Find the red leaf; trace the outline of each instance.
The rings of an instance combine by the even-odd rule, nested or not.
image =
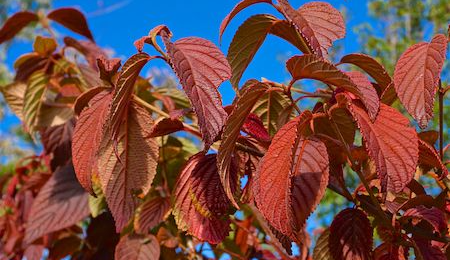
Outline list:
[[[209,41],[199,38],[192,37],[180,39],[174,43],[170,42],[167,35],[163,33],[163,37],[170,59],[173,68],[180,80],[181,84],[189,99],[199,120],[199,125],[205,144],[206,149],[217,139],[225,121],[227,115],[223,108],[219,93],[217,89],[220,84],[231,77],[231,69],[226,59],[219,49]]]
[[[0,44],[1,44],[11,39],[24,28],[32,22],[38,21],[38,16],[34,13],[27,11],[22,11],[14,14],[10,17],[5,22],[0,30]]]
[[[93,41],[94,41],[91,31],[90,31],[86,20],[83,14],[79,10],[72,8],[60,8],[52,11],[46,17],[60,24],[76,33],[84,36]]]
[[[413,238],[417,245],[420,251],[421,252],[417,252],[415,249],[415,254],[421,254],[422,258],[422,259],[427,260],[448,260],[448,259],[441,250],[437,247],[432,245],[431,241],[429,240],[424,239],[416,237],[413,237]]]
[[[169,198],[156,197],[147,201],[143,203],[138,212],[134,222],[134,227],[137,232],[145,234],[149,234],[150,230],[163,221],[170,209],[170,202]]]
[[[108,206],[111,211],[116,223],[116,229],[119,233],[126,225],[132,216],[139,202],[138,197],[147,194],[150,188],[156,173],[157,162],[159,155],[159,148],[157,142],[152,138],[148,138],[153,122],[151,115],[146,109],[132,102],[126,108],[127,114],[122,118],[117,130],[115,139],[112,139],[112,130],[110,125],[104,129],[97,155],[99,159],[98,164],[99,178]]]
[[[371,252],[373,244],[373,229],[367,216],[364,212],[358,209],[349,208],[340,212],[334,219],[330,227],[329,244],[331,253],[335,260],[357,259],[366,260],[372,259],[371,256]]]
[[[43,187],[35,199],[31,208],[28,221],[26,225],[26,229],[24,243],[29,244],[38,238],[55,231],[72,226],[89,215],[88,199],[88,195],[80,185],[76,179],[73,166],[69,164],[55,171],[50,179]]]
[[[73,131],[74,131],[75,119],[71,119],[64,124],[57,126],[51,127],[42,132],[41,137],[41,141],[43,145],[46,154],[52,154],[52,158],[51,162],[52,170],[59,166],[65,165],[71,157],[71,150]]]
[[[238,184],[230,182],[230,174],[232,161],[235,157],[234,151],[236,142],[240,134],[241,129],[257,100],[268,90],[268,85],[258,82],[247,87],[241,97],[238,98],[234,105],[233,111],[231,113],[228,117],[225,126],[222,137],[222,141],[218,151],[218,166],[222,184],[228,197],[235,207],[239,208],[235,200],[231,189]]]
[[[270,225],[296,242],[299,233],[302,229],[308,216],[312,213],[324,194],[328,181],[328,157],[325,145],[317,139],[303,137],[303,132],[310,122],[312,115],[308,110],[282,127],[274,137],[268,150],[261,162],[255,178],[253,187],[255,200],[259,209]]]
[[[118,133],[121,126],[126,120],[126,116],[131,98],[134,90],[134,85],[139,74],[142,69],[152,57],[145,53],[138,53],[129,58],[125,63],[122,68],[115,88],[113,94],[111,105],[109,110],[106,124],[109,130],[111,130],[112,137],[116,142]]]
[[[269,33],[277,36],[287,41],[296,47],[301,51],[304,53],[306,53],[310,52],[309,47],[305,42],[306,41],[301,34],[298,33],[294,25],[289,22],[285,20],[277,20],[272,26]]]
[[[231,205],[221,184],[217,166],[216,154],[211,154],[205,155],[201,152],[189,159],[178,178],[175,191],[174,192],[175,200],[172,211],[179,229],[187,231],[202,241],[206,241],[212,244],[218,244],[228,235],[230,222],[227,218]],[[237,177],[237,172],[231,175]],[[233,180],[236,184],[238,180]]]
[[[80,183],[86,190],[92,194],[94,194],[91,181],[92,175],[97,174],[97,158],[96,154],[102,137],[102,128],[105,122],[108,109],[113,95],[105,91],[103,91],[95,95],[89,102],[89,107],[84,109],[81,113],[79,117],[73,133],[72,158],[77,178]]]
[[[302,79],[315,79],[327,84],[342,88],[347,91],[354,94],[359,98],[367,108],[371,108],[371,110],[375,110],[376,105],[376,101],[373,100],[373,91],[369,90],[367,86],[357,86],[350,77],[329,62],[315,55],[303,55],[301,56],[295,56],[291,58],[286,62],[286,66],[294,81]]]
[[[350,77],[350,78],[355,84],[362,95],[361,98],[367,109],[369,115],[372,121],[375,120],[377,114],[379,110],[380,102],[379,98],[375,89],[372,84],[366,76],[360,72],[356,71],[352,72],[346,72],[346,75]]]
[[[243,0],[237,4],[233,9],[223,20],[220,26],[219,37],[220,37],[219,41],[221,41],[221,39],[226,28],[230,22],[234,17],[235,16],[244,9],[252,5],[259,3],[267,3],[271,5],[272,5],[272,0]]]
[[[385,90],[389,86],[392,81],[391,77],[389,75],[383,66],[377,61],[373,58],[368,55],[359,53],[355,53],[344,56],[339,63],[347,63],[355,65],[360,68],[368,74],[378,83],[381,88],[381,91]]]
[[[99,69],[100,73],[100,79],[104,80],[112,84],[112,78],[117,72],[121,65],[121,60],[117,58],[109,59],[108,59],[104,57],[100,57],[97,61],[97,65]]]
[[[297,10],[293,9],[287,0],[278,0],[280,10],[287,19],[289,21],[294,24],[298,31],[307,41],[311,48],[312,52],[320,56],[323,56],[328,53],[328,48],[332,46],[332,42],[345,36],[345,25],[342,16],[340,12],[327,3],[317,2],[308,3],[304,5]]]
[[[266,128],[265,128],[263,123],[259,117],[253,113],[250,113],[247,117],[243,126],[242,127],[242,131],[246,133],[259,141],[267,143],[271,141],[271,138]]]
[[[444,35],[440,34],[434,37],[430,43],[423,42],[414,45],[407,49],[401,56],[396,65],[394,73],[394,87],[401,102],[418,123],[421,128],[425,128],[428,124],[429,120],[433,117],[433,110],[436,88],[438,84],[441,72],[445,59],[447,44],[447,39]]]
[[[447,223],[446,218],[444,212],[439,209],[435,207],[428,208],[422,205],[418,205],[418,206],[409,209],[404,213],[403,217],[415,219],[420,220],[424,220],[428,222],[433,226],[434,230],[440,233],[444,231],[445,233],[447,230]]]
[[[160,255],[160,247],[159,243],[156,238],[152,235],[144,236],[146,235],[131,234],[127,234],[121,238],[119,242],[116,247],[115,254],[115,260],[138,260],[159,259]]]
[[[96,87],[88,90],[84,92],[80,95],[77,98],[74,105],[74,111],[76,115],[80,115],[84,108],[88,106],[90,102],[96,95],[105,90],[106,90],[110,89],[107,87]]]
[[[357,122],[367,150],[371,158],[374,160],[381,183],[383,192],[387,190],[395,192],[400,192],[411,180],[416,169],[418,158],[418,138],[414,129],[410,127],[408,119],[395,109],[381,103],[379,114],[373,124],[366,112],[362,109],[355,105],[350,105],[350,111]]]
[[[432,168],[436,168],[439,172],[441,172],[440,176],[442,178],[448,175],[448,170],[441,160],[439,155],[435,148],[426,142],[421,139],[419,139],[419,163],[423,168],[423,166]],[[426,168],[427,171],[430,168]]]
[[[374,254],[374,260],[408,260],[405,256],[405,254],[404,249],[400,246],[390,243],[383,243],[375,249]]]
[[[167,118],[162,118],[161,120],[157,121],[151,131],[151,133],[149,137],[154,137],[163,136],[179,131],[183,130],[184,128],[183,122],[177,119]]]
[[[41,260],[42,258],[43,252],[45,248],[43,245],[36,245],[32,244],[25,249],[24,254],[23,256],[28,260]]]

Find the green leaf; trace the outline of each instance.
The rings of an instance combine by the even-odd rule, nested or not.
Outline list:
[[[230,64],[232,71],[232,75],[230,82],[235,90],[239,90],[239,82],[245,70],[264,41],[271,28],[277,20],[273,15],[260,14],[253,16],[248,19],[240,26],[233,39],[229,47],[227,58]]]
[[[57,48],[57,44],[55,40],[52,38],[47,37],[37,36],[34,42],[33,47],[34,51],[38,53],[43,56],[48,56],[52,54],[56,49]]]
[[[45,89],[48,82],[48,78],[44,71],[40,70],[32,74],[28,82],[27,88],[25,92],[23,111],[22,111],[24,119],[25,126],[27,127],[28,132],[33,133],[36,129],[36,123],[38,111],[40,110]]]
[[[0,90],[3,95],[5,100],[9,107],[20,120],[23,120],[23,105],[25,93],[27,86],[25,83],[21,82],[14,82],[10,84],[2,87],[0,87]]]

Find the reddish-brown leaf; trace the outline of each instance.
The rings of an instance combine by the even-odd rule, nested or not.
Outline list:
[[[266,84],[258,82],[247,87],[242,95],[237,100],[234,105],[233,111],[231,113],[228,117],[226,122],[222,137],[222,141],[218,151],[218,168],[222,184],[228,197],[235,207],[239,208],[232,193],[232,187],[238,185],[237,183],[230,183],[230,173],[232,161],[235,157],[234,153],[236,142],[240,134],[241,129],[257,100],[268,90],[268,86]]]
[[[330,230],[327,227],[322,233],[317,240],[316,244],[313,251],[313,259],[328,260],[333,260],[333,258],[330,252],[329,241]]]
[[[25,249],[24,254],[23,256],[28,260],[41,260],[42,258],[43,252],[45,248],[43,245],[38,245],[32,244]]]
[[[151,133],[149,137],[155,137],[167,135],[175,132],[183,130],[184,128],[183,122],[177,119],[167,118],[161,118],[163,119],[157,121],[151,131]]]
[[[112,94],[106,91],[104,91],[95,95],[89,102],[89,106],[82,111],[79,117],[73,133],[73,141],[72,148],[73,162],[77,178],[80,183],[86,190],[92,194],[94,194],[92,187],[91,179],[94,174],[97,174],[97,158],[96,153],[101,140],[103,126],[106,121],[106,117],[112,98]]]
[[[440,233],[447,230],[447,223],[445,215],[445,213],[439,209],[435,207],[428,208],[422,205],[418,205],[417,207],[411,208],[407,210],[406,211],[403,216],[405,218],[410,218],[414,220],[424,220],[428,222],[433,226],[434,230]]]
[[[226,119],[227,115],[223,108],[219,93],[217,89],[221,83],[231,77],[231,69],[225,57],[217,47],[212,43],[206,40],[200,38],[192,37],[180,39],[173,43],[169,41],[168,36],[163,32],[163,39],[165,43],[172,66],[178,77],[191,103],[198,118],[199,127],[202,134],[206,149],[217,139]]]
[[[254,180],[253,188],[255,200],[259,209],[270,225],[296,242],[299,233],[304,225],[307,218],[312,213],[324,194],[328,181],[328,157],[325,145],[317,139],[304,137],[303,132],[310,122],[312,115],[308,110],[282,127],[274,137],[268,150],[261,162]]]
[[[179,229],[186,231],[201,240],[214,244],[218,244],[228,235],[230,228],[230,222],[228,216],[231,204],[221,184],[217,166],[216,154],[211,154],[205,155],[202,151],[190,158],[178,178],[174,195],[174,203],[172,211]],[[231,175],[237,177],[237,172]],[[237,179],[232,181],[236,183]]]
[[[84,92],[80,95],[77,98],[74,105],[74,111],[76,115],[80,115],[84,108],[88,106],[91,100],[98,94],[103,91],[108,89],[108,87],[94,87],[96,88],[92,88]]]
[[[291,6],[287,0],[279,0],[278,3],[280,10],[287,19],[289,21],[296,27],[298,32],[306,39],[312,52],[320,56],[325,56],[328,52],[328,48],[332,46],[332,42],[345,36],[345,25],[342,16],[339,11],[332,7],[329,3],[317,2],[308,3],[296,10]]]
[[[368,260],[372,259],[371,254],[373,243],[373,229],[367,216],[364,212],[358,209],[349,208],[340,212],[334,219],[330,227],[329,244],[331,253],[335,260],[346,260],[351,259]]]
[[[252,113],[250,113],[247,117],[241,130],[254,138],[259,141],[267,143],[271,141],[271,138],[261,119],[256,115]]]
[[[117,58],[109,59],[108,59],[104,57],[100,57],[97,61],[97,65],[99,69],[100,73],[100,79],[101,79],[108,82],[112,84],[112,78],[117,72],[121,65],[121,60]]]
[[[373,58],[368,55],[360,53],[352,53],[354,54],[349,54],[343,57],[340,61],[340,63],[346,63],[356,65],[368,74],[378,83],[381,88],[381,91],[384,91],[389,85],[393,81],[383,66],[377,61]]]
[[[308,53],[310,50],[309,51],[309,46],[305,43],[306,41],[303,37],[296,29],[294,25],[289,22],[285,20],[277,20],[272,26],[269,33],[279,37],[287,41],[296,47],[301,51],[304,53]]]
[[[428,130],[430,131],[425,131],[418,133],[419,138],[429,144],[429,145],[434,146],[439,137],[439,132],[434,130]]]
[[[374,122],[371,121],[367,113],[361,108],[355,105],[350,105],[350,111],[357,122],[367,150],[370,156],[374,160],[377,170],[378,176],[381,182],[383,192],[387,190],[395,192],[400,192],[411,180],[416,169],[419,151],[418,146],[418,138],[414,128],[410,127],[408,119],[395,109],[381,103],[379,114]]]
[[[413,236],[413,238],[420,252],[418,252],[414,250],[416,255],[420,255],[421,257],[420,259],[418,256],[418,259],[429,260],[448,260],[448,259],[444,254],[439,247],[432,245],[431,241],[427,239],[422,238]]]
[[[294,56],[287,61],[286,66],[294,81],[302,79],[315,79],[327,84],[342,88],[347,91],[354,94],[359,98],[367,108],[371,107],[374,103],[372,95],[373,93],[365,87],[357,86],[348,75],[329,62],[315,55],[310,54],[308,55]]]
[[[68,162],[72,155],[71,151],[72,139],[75,123],[75,119],[71,119],[65,123],[65,124],[48,128],[41,133],[41,141],[43,145],[46,154],[52,154],[52,158],[51,163],[52,169],[56,169],[56,167],[64,165]]]
[[[356,128],[355,124],[351,115],[347,110],[336,105],[335,105],[330,108],[329,113],[331,117],[336,124],[345,141],[350,145],[352,145],[354,141],[355,137]],[[316,113],[313,120],[314,132],[317,134],[323,134],[333,138],[333,139],[338,140],[340,139],[339,135],[335,131],[329,118],[325,113]]]
[[[122,123],[118,127],[116,134],[116,138],[112,139],[111,127],[105,128],[102,136],[97,155],[99,159],[98,164],[99,178],[108,206],[111,211],[116,223],[116,229],[119,233],[127,223],[134,213],[139,201],[138,196],[144,195],[149,191],[155,175],[159,152],[158,144],[153,138],[149,138],[153,121],[150,113],[144,108],[132,102],[127,107]]]
[[[345,37],[346,31],[345,24],[341,13],[331,5],[325,2],[311,2],[305,4],[298,9],[298,11],[304,18],[308,22],[316,37],[321,49],[322,54],[325,55],[328,51],[329,47],[331,47],[333,42],[334,41]]]
[[[69,164],[58,169],[43,187],[34,201],[30,211],[25,234],[24,243],[29,244],[44,235],[73,225],[89,215],[88,200],[88,195],[80,185],[76,179],[73,166]]]
[[[82,13],[78,10],[73,8],[60,8],[52,11],[46,17],[60,24],[76,33],[86,37],[92,41],[94,41],[92,34],[88,26],[86,19]]]
[[[159,259],[160,253],[160,246],[158,240],[152,235],[127,234],[121,238],[115,249],[115,260],[140,260]]]
[[[233,18],[240,12],[246,8],[252,5],[259,3],[267,3],[272,5],[272,0],[243,0],[237,4],[233,9],[223,20],[220,26],[219,36],[220,38],[219,42],[220,41],[226,28]]]
[[[390,243],[383,243],[374,250],[374,260],[407,260],[403,247]]]
[[[134,89],[134,85],[139,74],[142,69],[152,57],[145,53],[138,53],[129,58],[125,63],[122,68],[115,88],[113,94],[111,105],[109,109],[106,126],[110,132],[112,138],[116,141],[118,137],[121,126],[126,120],[129,105]]]
[[[149,234],[150,230],[163,221],[170,209],[170,202],[169,198],[156,197],[145,202],[141,206],[134,221],[134,227],[137,232],[145,234]]]
[[[251,17],[244,22],[239,28],[235,34],[229,46],[227,58],[232,70],[232,75],[230,81],[234,89],[238,92],[240,80],[245,70],[262,44],[273,25],[277,20],[273,15],[260,14]]]
[[[435,95],[441,72],[445,59],[447,44],[447,39],[444,35],[440,34],[434,37],[429,43],[422,42],[414,45],[407,49],[401,56],[396,65],[394,73],[394,86],[400,100],[407,110],[414,118],[418,123],[421,128],[425,128],[428,124],[429,120],[433,117],[433,111]]]
[[[11,39],[24,28],[32,22],[38,21],[38,16],[34,13],[27,11],[22,11],[14,14],[10,17],[5,22],[0,30],[0,44],[1,44]]]
[[[355,84],[362,95],[361,98],[363,102],[367,109],[369,115],[372,120],[375,120],[377,114],[380,106],[380,101],[376,91],[372,84],[369,80],[363,73],[356,71],[352,72],[346,72],[346,75],[350,77],[350,78]]]
[[[435,148],[426,142],[421,139],[419,139],[419,164],[428,171],[431,168],[435,168],[440,172],[442,177],[448,175],[448,170],[447,168],[443,163],[438,153]]]

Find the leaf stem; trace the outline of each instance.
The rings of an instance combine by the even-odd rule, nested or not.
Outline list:
[[[371,199],[374,204],[378,210],[379,214],[382,218],[385,223],[387,227],[393,228],[390,221],[385,214],[378,200],[373,193],[365,177],[360,170],[355,167],[356,164],[351,154],[351,153],[350,149],[338,127],[336,123],[333,118],[329,116],[330,121],[334,130],[339,137],[340,140],[343,144],[345,148],[345,151],[351,164],[351,166],[352,170],[356,172],[360,180],[363,184]],[[328,110],[326,110],[327,112],[328,114]]]
[[[443,108],[444,108],[443,104],[444,94],[445,96],[445,91],[442,87],[442,82],[443,81],[439,80],[439,88],[438,92],[439,102],[439,151],[441,162],[444,158],[443,145],[443,133],[444,135],[443,126],[443,119],[444,113]]]

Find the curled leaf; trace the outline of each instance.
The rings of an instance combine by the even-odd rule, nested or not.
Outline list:
[[[254,106],[257,100],[268,90],[268,85],[259,82],[248,86],[242,96],[238,98],[234,105],[233,111],[231,113],[228,117],[222,136],[222,141],[218,151],[218,168],[222,184],[228,197],[235,207],[239,208],[232,193],[232,186],[238,183],[230,183],[230,173],[232,161],[234,157],[234,151],[236,142],[240,134],[241,129]]]

